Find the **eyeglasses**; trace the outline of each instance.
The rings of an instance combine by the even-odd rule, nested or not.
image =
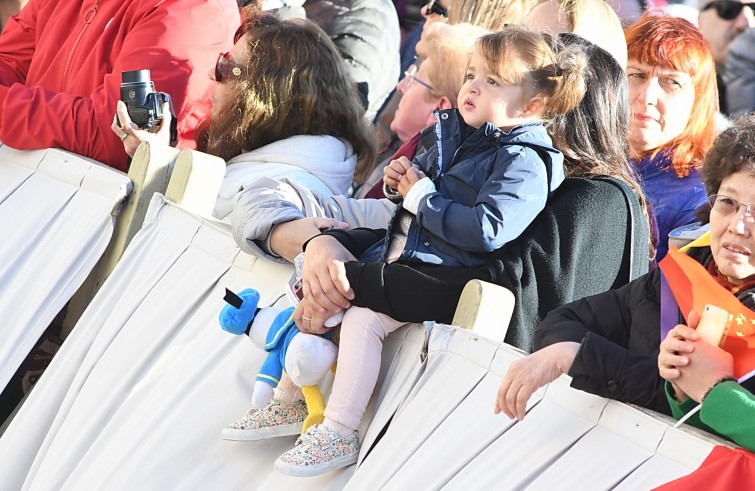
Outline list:
[[[426,11],[425,15],[436,14],[444,18],[448,17],[447,9],[440,5],[437,0],[431,0],[425,5]]]
[[[217,82],[221,82],[231,80],[236,80],[246,76],[247,74],[247,68],[230,60],[230,53],[221,53],[218,58],[216,63],[214,75]]]
[[[407,90],[416,82],[423,86],[432,92],[434,92],[433,87],[429,84],[423,81],[415,76],[418,70],[417,64],[411,64],[408,68],[404,73],[404,77],[401,82],[405,85],[405,89]]]
[[[755,204],[747,204],[739,202],[733,198],[719,194],[709,195],[708,200],[713,210],[725,216],[727,216],[738,213],[741,208],[745,208],[744,221],[751,223],[755,223]]]
[[[716,0],[705,5],[700,12],[715,8],[717,15],[724,20],[735,20],[740,14],[744,7],[749,7],[755,14],[755,3],[743,3],[732,0]]]

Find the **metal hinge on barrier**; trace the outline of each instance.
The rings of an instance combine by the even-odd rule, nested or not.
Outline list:
[[[423,345],[420,353],[420,357],[421,363],[425,361],[428,355],[429,343],[432,331],[435,325],[435,321],[425,321],[423,324],[425,329]]]

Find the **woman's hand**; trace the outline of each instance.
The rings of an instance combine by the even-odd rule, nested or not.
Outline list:
[[[699,336],[695,329],[699,322],[700,316],[696,312],[691,311],[688,317],[688,321],[689,325],[679,324],[671,330],[661,344],[658,359],[659,372],[662,378],[672,382],[680,376],[679,368],[689,365],[689,354],[694,351],[694,342],[698,340]]]
[[[338,312],[349,307],[354,295],[346,276],[344,262],[355,260],[354,256],[347,250],[333,237],[326,235],[315,237],[309,242],[305,253],[302,278],[304,297],[302,302],[313,315],[304,314],[311,319],[311,328],[315,330],[322,330],[322,323],[328,318]]]
[[[571,367],[579,349],[581,343],[573,342],[560,342],[546,347],[512,363],[509,368],[500,386],[497,396],[495,407],[495,414],[502,412],[509,418],[523,420],[526,413],[526,403],[537,389],[554,380],[562,374],[568,372]]]
[[[328,318],[323,318],[319,312],[310,304],[305,297],[296,307],[293,314],[294,321],[300,331],[307,334],[323,334],[332,328],[324,326],[324,321]]]
[[[716,382],[724,378],[733,376],[733,358],[731,354],[718,347],[712,346],[699,339],[694,343],[694,350],[688,355],[689,361],[688,365],[678,368],[680,374],[674,383],[691,398],[699,403]]]
[[[661,377],[667,380],[671,383],[675,393],[675,399],[679,402],[683,401],[689,396],[678,386],[677,381],[681,374],[680,368],[689,365],[689,356],[695,349],[695,342],[699,340],[699,336],[695,329],[699,323],[700,315],[694,311],[691,311],[688,316],[688,321],[689,325],[679,324],[669,332],[665,340],[662,341],[658,358],[658,366]]]
[[[116,113],[111,126],[111,130],[123,141],[125,151],[132,158],[137,148],[142,142],[146,141],[157,144],[170,145],[170,125],[171,121],[170,106],[168,102],[164,102],[162,107],[163,117],[159,125],[153,128],[149,131],[140,129],[130,118],[125,104],[119,100],[117,104]],[[117,125],[120,120],[121,126]]]
[[[331,218],[325,218],[311,217],[280,223],[275,225],[271,232],[269,244],[272,251],[288,261],[293,262],[296,256],[302,252],[303,244],[308,240],[316,235],[320,234],[321,230],[330,229],[338,229],[345,230],[349,228],[348,224]]]

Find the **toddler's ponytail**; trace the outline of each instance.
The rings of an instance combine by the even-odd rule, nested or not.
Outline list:
[[[563,48],[557,53],[553,79],[554,83],[551,95],[545,94],[545,106],[544,119],[551,119],[556,116],[566,114],[577,106],[584,96],[586,89],[586,70],[588,61],[584,51],[572,48]]]

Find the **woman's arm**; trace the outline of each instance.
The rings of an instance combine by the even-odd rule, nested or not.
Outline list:
[[[385,228],[389,222],[395,206],[387,200],[359,200],[338,196],[327,195],[309,190],[295,181],[286,179],[278,180],[267,178],[259,178],[248,184],[240,196],[231,217],[234,239],[245,252],[262,256],[278,261],[277,256],[290,260],[302,251],[303,243],[324,228],[332,227],[343,228],[340,223],[346,223],[352,227]],[[333,219],[337,222],[302,222],[296,225],[300,219],[313,217]],[[287,222],[294,222],[281,229],[281,225]]]
[[[659,329],[659,281],[658,272],[654,271],[618,289],[570,303],[551,312],[535,331],[535,349],[560,342],[575,341],[580,343],[580,348],[569,371],[572,381],[572,387],[609,398],[640,405],[665,413],[669,411],[657,367],[657,356]]]
[[[755,451],[755,395],[734,381],[725,381],[715,385],[704,399],[700,413],[700,421],[711,429],[750,451]]]
[[[646,310],[659,309],[659,278],[657,270],[641,277],[617,289],[594,295],[569,303],[551,311],[536,329],[534,337],[534,348],[539,349],[557,342],[568,341],[581,342],[588,333],[592,332],[621,345],[628,346],[630,338],[632,321],[638,303],[643,302]],[[648,312],[649,317],[653,314]]]
[[[700,339],[692,328],[681,325],[672,330],[662,344],[658,360],[661,375],[670,382],[666,387],[667,396],[674,416],[679,419],[702,402],[700,412],[690,417],[687,422],[693,425],[725,437],[751,451],[755,449],[755,395],[737,383],[733,376],[733,356],[719,347],[709,345]],[[696,325],[699,315],[690,323]]]

